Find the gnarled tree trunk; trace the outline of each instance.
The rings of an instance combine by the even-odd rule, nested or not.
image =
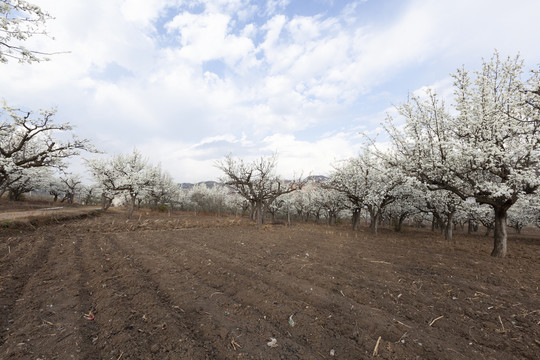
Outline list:
[[[408,215],[405,213],[401,214],[396,218],[393,218],[393,223],[394,231],[399,232],[401,232],[403,223],[407,217]]]
[[[111,205],[113,200],[113,198],[109,198],[103,194],[101,196],[101,204],[102,210],[106,211]]]
[[[337,217],[335,212],[331,211],[328,214],[328,224],[331,226],[335,226],[336,224]]]
[[[452,224],[454,213],[455,212],[452,212],[447,214],[447,222],[446,222],[444,230],[445,240],[450,241],[454,240],[453,239],[453,228]]]
[[[378,233],[378,226],[380,218],[380,211],[376,210],[370,210],[370,219],[371,217],[370,227],[372,231],[375,235]]]
[[[257,201],[255,204],[255,214],[258,225],[261,226],[264,224],[265,220],[265,214],[266,216],[265,209],[266,211],[264,204],[261,202]]]
[[[360,220],[361,211],[359,208],[355,208],[353,211],[352,222],[352,226],[354,231],[357,231]]]
[[[136,197],[135,195],[131,195],[130,198],[129,207],[129,211],[128,218],[131,219],[133,215],[134,209],[135,207]]]
[[[501,258],[506,256],[507,250],[507,231],[506,227],[507,213],[508,207],[503,206],[501,207],[494,207],[495,218],[494,241],[494,247],[491,256]]]

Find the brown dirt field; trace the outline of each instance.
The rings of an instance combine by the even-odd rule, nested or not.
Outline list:
[[[0,229],[0,359],[358,359],[375,357],[386,359],[536,359],[540,352],[540,238],[537,233],[510,236],[508,258],[502,259],[490,258],[491,239],[457,233],[455,243],[450,244],[428,231],[407,229],[401,235],[385,230],[375,237],[365,229],[355,233],[347,228],[310,224],[295,224],[289,227],[268,225],[260,229],[245,220],[232,217],[195,216],[191,214],[138,214],[134,220],[127,221],[124,213],[113,211],[97,216],[40,226],[35,229]],[[277,340],[277,347],[267,346],[272,337]],[[83,317],[90,312],[94,315],[93,321]]]

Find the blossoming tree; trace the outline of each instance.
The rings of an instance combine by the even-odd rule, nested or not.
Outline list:
[[[490,61],[485,61],[473,78],[463,68],[454,73],[455,105],[451,111],[446,108],[443,100],[433,91],[428,91],[425,97],[412,96],[408,102],[398,107],[399,113],[406,123],[402,126],[389,116],[386,128],[393,141],[395,151],[404,160],[394,163],[397,167],[416,177],[434,190],[441,189],[450,191],[463,199],[475,200],[478,204],[487,204],[493,209],[495,221],[493,257],[504,257],[507,252],[507,236],[506,223],[508,210],[522,196],[536,192],[540,184],[539,172],[540,160],[540,71],[531,71],[524,80],[523,61],[518,57],[502,60],[496,52]]]

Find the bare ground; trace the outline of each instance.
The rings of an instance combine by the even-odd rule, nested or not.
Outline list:
[[[456,242],[450,244],[426,230],[407,229],[401,234],[386,231],[375,237],[365,229],[355,233],[347,228],[308,224],[256,227],[242,218],[199,216],[188,214],[137,214],[134,220],[127,221],[124,213],[112,212],[97,216],[40,226],[33,229],[0,229],[0,359],[356,359],[377,357],[387,359],[536,359],[540,350],[540,237],[533,229],[523,235],[511,235],[507,259],[490,258],[491,240],[480,235],[470,236],[456,233]],[[276,338],[275,347],[267,345]]]
[[[100,211],[100,208],[95,206],[82,206],[74,204],[65,204],[56,202],[42,201],[9,201],[5,199],[0,199],[0,227],[5,228],[15,228],[28,227],[32,228],[36,225],[67,219],[72,219],[78,217],[84,217],[90,215],[94,215]]]

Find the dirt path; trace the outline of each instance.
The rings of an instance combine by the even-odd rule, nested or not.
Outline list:
[[[0,212],[0,222],[9,225],[9,221],[20,221],[37,219],[42,218],[55,218],[59,219],[69,217],[74,217],[93,213],[100,210],[100,208],[88,206],[82,207],[63,207],[60,206],[56,207],[48,207],[36,210],[25,210],[5,212]]]
[[[240,219],[230,218],[199,217],[185,214],[161,217],[143,214],[135,220],[127,221],[122,213],[105,215],[41,227],[34,231],[4,230],[0,235],[0,358],[13,359],[342,359],[372,358],[376,348],[376,357],[388,359],[534,359],[540,349],[540,240],[534,234],[511,238],[509,247],[511,252],[507,259],[489,258],[490,241],[480,236],[468,237],[458,235],[456,244],[448,244],[428,232],[410,230],[404,234],[385,233],[375,237],[364,231],[356,233],[343,228],[299,224],[291,227],[271,226],[260,229]],[[276,347],[267,346],[271,339],[276,339]],[[91,312],[94,320],[84,318]]]

